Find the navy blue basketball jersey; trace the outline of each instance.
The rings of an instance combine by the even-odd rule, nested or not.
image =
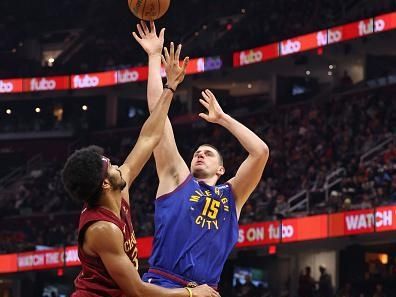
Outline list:
[[[172,192],[160,197],[156,200],[155,219],[155,232],[152,255],[149,261],[151,268],[161,270],[201,284],[205,283],[215,285],[219,282],[221,273],[226,260],[238,239],[238,222],[235,202],[230,183],[213,186],[208,185],[203,182],[199,182],[190,174],[185,181]]]

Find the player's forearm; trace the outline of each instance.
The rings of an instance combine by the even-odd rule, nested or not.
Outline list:
[[[172,91],[168,89],[164,89],[160,98],[151,114],[144,124],[139,137],[149,137],[153,141],[158,143],[163,133],[165,121],[168,113],[173,96]]]
[[[250,156],[257,158],[267,158],[269,154],[269,149],[265,142],[261,139],[252,131],[242,124],[230,116],[225,114],[218,123],[225,128],[236,137],[243,147],[248,152]]]
[[[177,289],[169,289],[154,285],[146,283],[144,283],[141,287],[139,294],[139,297],[188,297],[189,295],[188,291],[187,290],[183,288]]]
[[[147,93],[149,111],[152,112],[156,105],[162,93],[163,85],[161,75],[161,55],[149,55],[149,67]]]

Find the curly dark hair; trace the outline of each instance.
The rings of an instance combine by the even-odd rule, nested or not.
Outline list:
[[[103,149],[96,146],[91,146],[75,151],[67,160],[62,171],[62,180],[66,191],[72,198],[80,202],[85,202],[91,207],[96,205],[101,193],[101,185],[103,177],[102,174],[102,161]]]

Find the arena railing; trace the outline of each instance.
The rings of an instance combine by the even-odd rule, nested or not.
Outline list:
[[[41,154],[37,154],[27,161],[26,164],[19,167],[15,169],[8,174],[2,178],[0,180],[0,189],[3,189],[17,180],[23,179],[21,178],[28,173],[30,169],[37,165],[37,162],[41,162],[42,160],[42,156]]]
[[[396,143],[396,134],[392,134],[384,140],[369,150],[360,157],[360,163],[362,164],[366,164],[376,156],[386,151],[386,146],[392,143],[395,145]]]
[[[342,181],[344,176],[345,176],[346,172],[345,168],[342,167],[335,170],[326,176],[325,181],[323,188],[323,189],[325,192],[325,201],[328,202],[329,193],[332,188],[337,185]]]
[[[300,210],[305,208],[306,211],[309,212],[309,198],[310,192],[307,190],[302,190],[302,191],[296,194],[290,198],[288,200],[289,211],[290,213],[296,211],[296,210]]]

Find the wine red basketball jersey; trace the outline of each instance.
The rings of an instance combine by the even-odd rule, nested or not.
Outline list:
[[[120,214],[121,220],[110,211],[102,207],[89,208],[85,207],[82,211],[80,217],[78,235],[79,242],[78,249],[78,255],[82,265],[82,270],[75,280],[76,291],[72,295],[72,297],[120,297],[124,296],[122,292],[118,286],[108,273],[100,257],[92,257],[83,252],[82,246],[84,239],[84,233],[90,225],[98,221],[105,221],[110,222],[119,227],[123,234],[124,238],[124,250],[130,259],[132,264],[138,269],[137,247],[136,240],[132,225],[129,206],[126,201],[122,198]],[[101,240],[107,240],[105,237]]]

